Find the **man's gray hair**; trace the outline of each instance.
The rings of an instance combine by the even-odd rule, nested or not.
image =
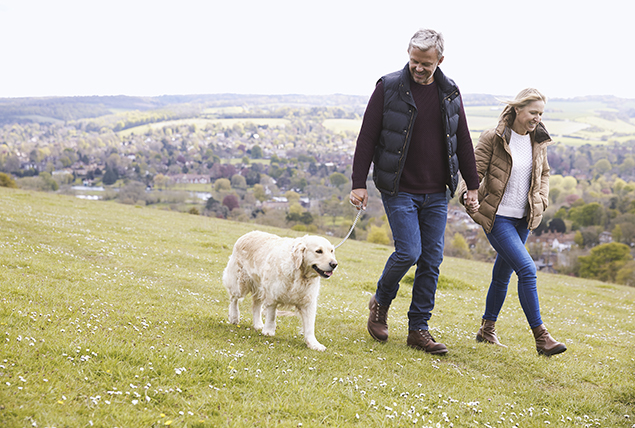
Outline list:
[[[420,29],[414,34],[409,43],[408,50],[409,53],[412,48],[416,48],[425,51],[429,50],[431,48],[435,48],[438,54],[438,58],[441,58],[443,56],[444,46],[444,40],[442,34],[430,29]]]

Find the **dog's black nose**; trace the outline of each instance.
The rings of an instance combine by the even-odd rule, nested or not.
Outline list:
[[[335,262],[330,262],[329,264],[332,269],[334,269],[339,265]]]

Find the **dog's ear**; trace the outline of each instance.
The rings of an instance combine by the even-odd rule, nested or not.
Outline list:
[[[300,269],[303,263],[304,256],[307,249],[306,245],[304,242],[297,240],[294,244],[292,248],[292,258],[295,269]]]

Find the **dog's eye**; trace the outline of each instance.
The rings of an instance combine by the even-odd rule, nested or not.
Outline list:
[[[323,250],[322,249],[318,249],[317,251],[316,249],[316,253],[321,254],[323,253]]]

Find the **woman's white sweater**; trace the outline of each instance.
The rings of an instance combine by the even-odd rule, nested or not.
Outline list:
[[[512,130],[509,145],[512,156],[512,167],[510,177],[500,204],[497,211],[497,215],[515,218],[522,218],[527,214],[528,204],[528,195],[530,186],[532,170],[532,149],[531,140],[529,134],[522,135],[518,134]]]

